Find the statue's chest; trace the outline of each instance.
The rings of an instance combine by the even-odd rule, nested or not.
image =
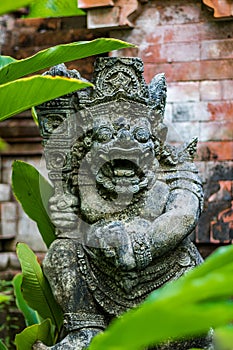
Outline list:
[[[164,182],[160,181],[157,181],[149,191],[148,191],[144,200],[144,204],[141,209],[141,216],[146,219],[154,219],[159,216],[164,212],[166,205],[168,201],[169,193],[169,189],[168,185]]]

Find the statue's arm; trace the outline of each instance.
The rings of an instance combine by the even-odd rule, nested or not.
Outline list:
[[[151,253],[153,257],[161,255],[178,245],[182,240],[190,234],[195,227],[197,223],[200,213],[200,203],[199,199],[195,194],[190,191],[186,189],[177,189],[172,191],[166,209],[165,213],[160,216],[152,222],[148,231],[148,238],[150,242],[151,248]]]
[[[105,222],[97,225],[93,225],[91,237],[95,237],[98,247],[102,250],[103,254],[111,258],[115,265],[123,267],[126,269],[131,269],[135,267],[142,268],[150,264],[152,260],[175,248],[180,242],[192,232],[197,222],[200,212],[200,202],[198,197],[193,193],[186,189],[174,189],[171,193],[166,206],[165,212],[154,220],[149,220],[139,216],[130,221],[117,221],[109,223]]]

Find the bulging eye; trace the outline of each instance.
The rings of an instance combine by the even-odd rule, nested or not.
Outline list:
[[[102,127],[98,129],[96,134],[97,138],[98,141],[101,142],[107,142],[111,140],[113,136],[113,132],[110,128],[106,127]]]
[[[138,129],[134,130],[134,135],[135,139],[139,142],[144,143],[148,141],[151,135],[150,134],[149,130],[148,129],[140,128],[136,128]]]

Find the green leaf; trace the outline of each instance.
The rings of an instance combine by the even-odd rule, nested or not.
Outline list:
[[[5,1],[1,1],[0,8],[0,15],[8,13],[17,9],[21,7],[23,7],[29,5],[33,0],[9,0]]]
[[[79,9],[78,8],[77,0],[39,0],[41,1],[35,0],[30,6],[30,12],[28,16],[27,17],[31,18],[40,17],[38,18],[51,17],[55,17],[74,16],[85,15],[85,12]]]
[[[217,251],[200,266],[194,269],[178,280],[168,283],[163,287],[154,292],[136,309],[129,311],[113,322],[105,332],[95,337],[88,350],[138,350],[144,347],[166,341],[168,339],[178,339],[184,337],[197,336],[206,332],[212,327],[216,327],[227,324],[233,319],[233,304],[231,297],[233,294],[233,246],[228,246]]]
[[[7,295],[0,293],[0,305],[2,303],[6,303],[11,300],[11,297]]]
[[[40,265],[37,260],[37,257],[27,245],[23,243],[18,243],[17,246],[16,251],[21,265],[23,277],[22,288],[22,293],[24,298],[29,306],[33,309],[37,311],[40,316],[44,319],[49,318],[58,331],[60,330],[63,322],[62,312],[59,306],[55,300],[48,282],[44,275]]]
[[[48,318],[40,324],[33,325],[24,329],[21,333],[16,335],[15,341],[17,350],[30,350],[32,349],[32,345],[38,340],[42,341],[44,343],[49,346],[53,344],[53,340],[51,334],[51,329],[52,327],[51,322]]]
[[[14,292],[16,299],[16,304],[19,310],[23,313],[25,320],[26,325],[29,326],[40,323],[39,322],[39,320],[37,312],[36,312],[31,308],[28,305],[25,301],[22,294],[21,288],[23,277],[23,275],[21,274],[17,274],[13,279],[12,283],[13,283],[14,288]]]
[[[31,110],[31,114],[36,125],[38,126],[38,124],[39,126],[37,113],[35,107],[32,107]]]
[[[7,65],[14,62],[17,62],[17,60],[9,56],[4,56],[0,55],[0,68],[2,68]]]
[[[8,145],[1,137],[0,139],[0,151],[3,151],[7,149]]]
[[[7,350],[7,348],[4,344],[0,338],[0,350]]]
[[[68,44],[59,45],[40,51],[34,55],[29,57],[25,59],[15,61],[3,67],[0,71],[0,80],[1,84],[3,84],[22,77],[29,74],[34,73],[38,71],[58,64],[67,62],[83,58],[90,56],[97,55],[107,52],[133,46],[133,45],[117,39],[100,38],[87,42],[75,42]]]
[[[53,192],[53,188],[46,180],[33,166],[21,161],[16,161],[13,163],[12,182],[13,192],[17,199],[21,204],[24,210],[29,217],[37,223],[38,228],[47,247],[49,247],[56,237],[55,234],[55,228],[50,219],[47,212],[48,206],[48,201],[51,196]]]
[[[43,76],[34,76],[29,78],[25,78],[12,82],[0,86],[0,98],[1,102],[0,116],[0,120],[3,120],[13,115],[49,100],[53,99],[60,96],[91,85],[92,84],[75,79],[61,77]]]

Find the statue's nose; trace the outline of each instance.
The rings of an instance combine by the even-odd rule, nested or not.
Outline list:
[[[125,143],[126,142],[130,142],[132,138],[131,135],[131,133],[126,129],[121,129],[118,134],[118,137],[120,141]]]

